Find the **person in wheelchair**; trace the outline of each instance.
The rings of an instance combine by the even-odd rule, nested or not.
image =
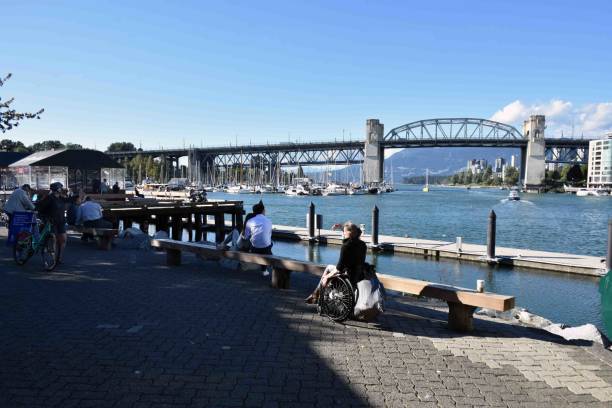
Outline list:
[[[340,253],[340,257],[335,268],[327,268],[315,290],[304,301],[309,304],[315,304],[318,302],[321,290],[327,286],[327,282],[333,277],[342,274],[346,274],[353,287],[357,287],[357,283],[364,278],[364,273],[367,250],[367,246],[360,238],[362,231],[356,224],[349,221],[343,225],[343,242]]]

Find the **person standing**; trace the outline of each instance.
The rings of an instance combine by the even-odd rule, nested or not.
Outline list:
[[[52,232],[55,234],[57,242],[57,253],[56,257],[58,263],[62,263],[62,259],[66,244],[67,239],[66,228],[66,207],[68,203],[68,198],[63,195],[63,184],[59,182],[55,182],[50,184],[50,192],[38,205],[38,209],[40,214],[51,222],[52,226]]]
[[[100,192],[101,194],[105,194],[109,193],[109,186],[107,182],[107,179],[104,178],[100,186]]]
[[[35,207],[30,198],[31,189],[28,184],[25,184],[21,187],[16,189],[11,195],[4,206],[3,210],[7,213],[9,220],[9,228],[12,221],[13,213],[18,212],[33,211]]]
[[[244,237],[250,241],[251,245],[250,253],[272,255],[272,222],[265,215],[265,208],[263,202],[261,201],[253,206],[253,212],[254,216],[247,221],[245,225]],[[262,266],[263,273],[264,277],[270,275],[265,266]]]

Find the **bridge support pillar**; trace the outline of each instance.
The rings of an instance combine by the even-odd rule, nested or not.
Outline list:
[[[363,172],[363,179],[365,184],[373,184],[382,183],[384,176],[383,172],[384,158],[384,150],[381,143],[383,139],[384,125],[377,119],[368,119],[366,122],[366,137],[364,153]]]
[[[545,171],[545,141],[544,137],[545,125],[545,115],[531,115],[529,119],[524,122],[523,129],[524,136],[528,141],[526,149],[521,151],[521,172],[524,188],[528,192],[540,192],[544,185]]]

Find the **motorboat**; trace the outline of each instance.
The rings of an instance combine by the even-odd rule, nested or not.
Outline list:
[[[429,190],[428,173],[428,169],[426,169],[426,176],[425,185],[422,189],[423,192],[429,192],[430,188]]]
[[[299,184],[294,186],[290,186],[285,189],[285,195],[292,196],[300,196],[309,195],[309,192],[301,185]]]
[[[516,189],[511,189],[509,194],[508,196],[508,200],[511,201],[518,201],[520,200],[520,196],[518,190]]]
[[[246,188],[241,185],[232,185],[227,188],[226,192],[230,194],[247,194],[253,192]]]
[[[273,186],[268,184],[268,185],[261,186],[259,189],[259,192],[263,194],[271,194],[275,192],[275,190]]]
[[[610,194],[608,192],[604,190],[600,190],[592,188],[579,188],[576,192],[576,196],[584,197],[585,196],[606,196]]]
[[[362,186],[351,186],[348,190],[348,194],[351,195],[364,195],[368,193],[367,189],[366,189]]]
[[[328,196],[347,195],[347,188],[344,186],[333,183],[329,184],[325,190],[323,190],[323,196]]]

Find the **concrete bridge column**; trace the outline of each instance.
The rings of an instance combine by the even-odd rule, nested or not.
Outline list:
[[[382,182],[384,177],[383,169],[384,161],[384,149],[381,144],[383,139],[384,125],[377,119],[368,119],[366,122],[366,139],[365,143],[363,168],[364,178],[364,183],[369,184]]]
[[[545,140],[544,136],[545,126],[545,115],[531,115],[529,119],[524,122],[523,128],[524,136],[529,140],[525,151],[521,150],[521,172],[523,183],[525,190],[533,192],[538,192],[543,188],[545,175]]]

